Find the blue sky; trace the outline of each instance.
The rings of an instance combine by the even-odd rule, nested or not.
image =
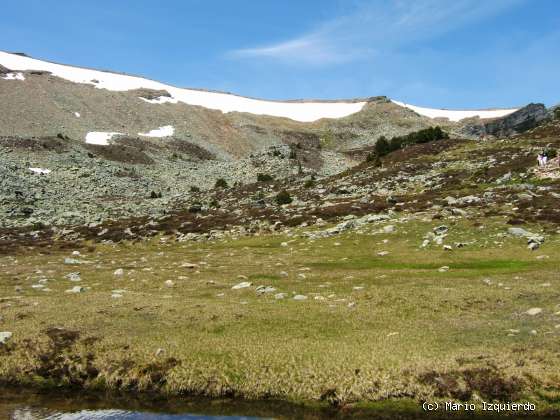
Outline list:
[[[0,16],[0,50],[25,52],[32,56],[65,63],[132,73],[180,86],[225,90],[243,95],[274,99],[305,98],[345,98],[384,95],[416,105],[448,108],[509,107],[537,101],[552,105],[560,102],[560,0],[194,0],[28,0],[4,2]]]

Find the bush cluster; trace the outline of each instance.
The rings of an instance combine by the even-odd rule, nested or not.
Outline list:
[[[217,179],[215,184],[215,188],[226,188],[229,186],[224,178],[220,178],[218,179]]]
[[[279,205],[288,204],[292,203],[293,200],[290,195],[286,190],[283,190],[279,192],[276,197],[276,203]]]
[[[267,174],[258,173],[257,176],[257,181],[260,182],[268,182],[273,181],[273,177],[271,175]]]
[[[402,136],[397,136],[389,140],[384,136],[381,136],[377,141],[375,145],[375,154],[378,156],[384,156],[392,152],[400,149],[409,145],[429,142],[449,138],[448,134],[443,131],[439,126],[432,127],[418,131]]]

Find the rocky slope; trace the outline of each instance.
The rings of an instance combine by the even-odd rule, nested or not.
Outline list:
[[[537,248],[547,235],[560,233],[560,166],[557,158],[545,169],[537,169],[535,155],[544,148],[560,150],[560,119],[546,123],[522,135],[508,139],[478,141],[449,139],[411,146],[392,153],[376,161],[364,162],[337,175],[320,178],[297,173],[270,181],[262,181],[225,188],[215,188],[168,197],[166,192],[160,197],[148,199],[144,193],[134,200],[114,198],[105,201],[76,201],[75,214],[62,214],[67,204],[61,197],[58,205],[44,206],[45,201],[27,202],[26,206],[36,210],[4,218],[12,228],[0,229],[0,248],[7,250],[16,245],[56,245],[83,240],[104,241],[137,240],[164,233],[179,241],[197,241],[223,237],[275,232],[289,232],[292,227],[298,226],[309,229],[310,237],[331,236],[385,218],[429,215],[430,218],[445,220],[500,217],[510,226],[516,228],[528,223],[542,225],[544,235],[527,237],[530,246]],[[47,176],[29,175],[36,181],[36,195],[45,194],[49,182]],[[68,182],[80,182],[79,170],[65,172]],[[279,194],[285,190],[292,202],[279,202]],[[72,193],[83,190],[83,196],[89,195],[87,186],[73,189]],[[118,191],[125,196],[128,192],[124,183]],[[62,226],[50,226],[53,219]],[[145,176],[138,180],[140,185],[147,180]],[[58,189],[60,198],[65,191]],[[177,181],[172,177],[170,185]]]
[[[135,217],[161,217],[182,206],[214,202],[212,187],[222,177],[230,187],[256,183],[258,174],[271,175],[277,182],[275,189],[287,181],[286,186],[303,185],[306,179],[324,179],[325,186],[334,178],[328,178],[361,164],[380,136],[393,137],[440,124],[454,138],[476,138],[489,135],[502,136],[524,131],[551,117],[542,105],[531,105],[499,118],[490,119],[470,118],[459,121],[424,116],[425,108],[407,107],[383,97],[346,101],[297,101],[280,103],[280,112],[292,112],[290,106],[309,105],[321,113],[324,105],[343,106],[359,104],[358,110],[340,118],[324,118],[309,122],[274,116],[207,108],[178,100],[184,90],[146,81],[148,88],[118,89],[108,83],[112,77],[138,78],[106,72],[95,72],[99,78],[78,82],[64,72],[76,70],[68,66],[51,67],[48,62],[32,61],[38,68],[27,69],[0,67],[0,227],[28,227],[46,225],[85,225]],[[264,109],[277,103],[244,98],[218,93],[205,93],[260,104]],[[426,173],[417,172],[392,178],[393,183],[401,180],[408,184]],[[384,187],[376,184],[360,193],[362,197],[383,191]],[[355,189],[360,179],[351,179],[342,189]],[[431,110],[427,115],[452,115],[447,111]],[[14,58],[13,54],[1,53],[0,58]],[[323,200],[325,191],[317,193],[316,200]],[[87,141],[93,133],[97,136],[93,144]]]

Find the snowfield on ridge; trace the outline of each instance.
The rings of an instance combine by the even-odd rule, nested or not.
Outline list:
[[[463,119],[468,118],[478,117],[482,119],[490,119],[503,117],[512,113],[518,110],[518,108],[502,109],[474,110],[453,110],[429,108],[416,106],[393,100],[391,101],[395,104],[410,109],[423,116],[434,119],[435,118],[446,118],[453,122],[457,122]]]
[[[148,100],[148,102],[156,104],[179,101],[191,105],[196,105],[225,112],[244,112],[261,115],[284,117],[303,122],[310,122],[323,118],[341,118],[360,111],[367,102],[290,102],[268,101],[243,97],[225,93],[214,92],[179,88],[144,78],[89,69],[58,64],[0,51],[0,64],[11,70],[25,71],[30,70],[36,70],[47,71],[58,77],[77,83],[91,84],[98,88],[114,91],[125,91],[141,89],[165,90],[171,94],[171,98],[162,100]]]
[[[93,85],[97,88],[113,91],[127,91],[139,89],[163,90],[169,92],[170,97],[162,96],[154,99],[138,98],[145,102],[156,105],[169,103],[174,104],[181,102],[190,105],[195,105],[224,112],[244,112],[252,114],[283,117],[302,122],[311,122],[324,118],[342,118],[361,111],[367,101],[272,101],[238,96],[234,94],[176,87],[163,83],[140,77],[54,63],[25,56],[0,51],[0,64],[11,70],[4,79],[25,81],[22,71],[36,70],[50,72],[55,76],[76,83]],[[430,118],[446,118],[453,122],[457,122],[465,118],[478,117],[485,119],[499,118],[513,113],[518,109],[458,110],[434,109],[412,105],[393,100],[394,104],[410,109],[423,116]]]

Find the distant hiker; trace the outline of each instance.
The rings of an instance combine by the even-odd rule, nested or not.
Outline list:
[[[548,150],[545,149],[542,154],[542,166],[546,166],[548,162],[549,153]]]
[[[542,153],[539,153],[537,157],[538,162],[538,166],[541,167],[543,166],[543,157]]]

